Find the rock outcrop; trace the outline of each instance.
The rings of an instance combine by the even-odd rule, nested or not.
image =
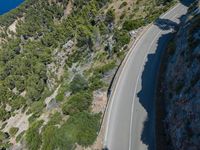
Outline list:
[[[184,22],[176,36],[176,44],[174,55],[170,56],[165,75],[165,81],[163,81],[162,89],[164,90],[164,95],[166,112],[166,116],[164,122],[165,127],[165,131],[167,135],[170,140],[173,150],[199,150],[200,146],[200,37],[200,2],[195,2],[189,9],[188,13]]]

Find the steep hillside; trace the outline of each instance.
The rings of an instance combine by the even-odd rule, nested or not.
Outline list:
[[[104,112],[107,101],[107,91],[113,76],[118,66],[123,59],[128,49],[131,38],[134,40],[140,30],[136,30],[150,23],[171,6],[173,5],[175,1],[170,1],[138,0],[133,1],[127,0],[122,1],[112,0],[25,0],[25,2],[18,8],[0,17],[0,123],[1,128],[0,137],[0,148],[21,149],[25,149],[36,150],[41,149],[45,150],[50,149],[70,149],[87,147],[92,145],[95,141],[99,131],[101,119]],[[135,30],[131,35],[128,32]]]
[[[187,15],[178,33],[177,34],[175,42],[171,42],[168,52],[169,56],[166,69],[165,76],[161,84],[162,86],[160,90],[163,95],[163,97],[165,104],[166,115],[164,120],[165,136],[167,135],[168,145],[171,147],[166,148],[167,150],[171,149],[176,150],[198,150],[200,146],[200,82],[200,20],[200,2],[197,1],[190,7]]]

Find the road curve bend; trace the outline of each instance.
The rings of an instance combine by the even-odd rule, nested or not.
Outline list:
[[[135,45],[132,46],[124,64],[121,70],[114,89],[111,93],[111,97],[107,109],[105,116],[105,127],[104,147],[110,150],[155,150],[155,113],[154,98],[153,100],[157,73],[159,66],[161,55],[165,48],[172,35],[170,34],[173,32],[172,25],[180,23],[180,19],[187,11],[187,6],[180,3],[163,15],[160,18],[157,24],[156,23],[152,25],[148,29],[140,38]]]

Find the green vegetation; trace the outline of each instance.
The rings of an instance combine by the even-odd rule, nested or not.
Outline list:
[[[77,141],[78,144],[85,146],[91,145],[95,140],[100,126],[99,125],[100,115],[93,115],[86,112],[83,112],[76,114],[69,119],[61,128],[64,131],[68,132],[68,135],[71,136],[72,136],[73,141]]]
[[[145,21],[143,20],[145,19],[138,19],[136,20],[126,20],[123,25],[123,29],[129,31],[137,29],[142,26],[146,25]]]
[[[126,31],[122,30],[116,30],[115,34],[114,35],[114,39],[116,40],[116,44],[114,48],[114,52],[118,52],[120,49],[121,48],[125,45],[129,43],[130,41],[130,37]]]
[[[49,126],[50,125],[58,125],[62,119],[62,115],[58,112],[57,112],[53,114],[50,119],[47,125]]]
[[[6,147],[6,145],[4,141],[8,138],[6,134],[5,133],[0,131],[0,148],[3,149],[1,148]]]
[[[70,97],[64,104],[62,109],[64,114],[69,115],[70,115],[80,112],[88,110],[88,109],[92,102],[92,94],[90,92],[84,91],[85,92],[78,93]]]
[[[90,82],[89,87],[89,89],[92,91],[99,89],[103,87],[104,87],[104,83],[98,75],[96,76],[94,75],[89,78],[89,84]]]
[[[138,1],[133,6],[124,1],[120,3],[119,9],[123,13],[119,19],[115,9],[108,6],[115,1],[107,0],[73,0],[72,11],[66,17],[65,10],[68,4],[68,0],[25,0],[25,2],[18,8],[0,17],[0,40],[0,120],[4,121],[10,117],[12,112],[21,109],[28,114],[32,114],[29,118],[30,127],[27,131],[23,132],[15,138],[19,143],[23,135],[27,148],[31,150],[42,149],[74,149],[76,143],[85,146],[91,145],[95,140],[98,132],[101,114],[91,114],[90,108],[93,98],[93,91],[100,89],[108,89],[108,84],[104,77],[112,70],[116,69],[118,64],[125,56],[130,39],[129,31],[145,25],[152,21],[170,6],[171,3],[159,2],[153,5],[152,0],[145,2],[144,10],[139,9],[144,1]],[[37,119],[46,111],[44,100],[54,92],[59,85],[58,93],[55,98],[57,106],[61,112],[57,112],[54,108],[48,122],[44,126],[43,121]],[[62,59],[58,54],[67,51],[63,46],[70,40],[74,41],[74,45],[67,56],[66,63],[60,66]],[[11,32],[7,30],[8,28],[17,18],[16,32]],[[5,147],[9,147],[8,142],[0,135],[0,141]],[[11,128],[10,135],[15,136],[17,129]],[[58,78],[58,70],[62,67],[64,73]],[[11,112],[4,109],[8,104],[11,108]],[[108,38],[111,38],[112,44],[108,43]]]
[[[28,149],[32,150],[36,150],[40,148],[41,142],[42,144],[40,133],[39,135],[39,130],[43,122],[41,121],[37,121],[33,123],[27,131],[26,134],[25,138],[27,143]]]
[[[38,117],[42,112],[42,111],[44,107],[45,106],[43,101],[37,101],[33,103],[32,103],[31,107],[29,109],[28,113],[32,113],[36,116]]]
[[[63,85],[61,86],[57,95],[55,99],[59,102],[63,101],[65,97],[65,92],[69,90],[69,85],[67,83],[63,83],[65,84],[61,84]]]
[[[5,120],[10,117],[10,114],[7,112],[6,111],[4,108],[0,108],[0,118],[1,120]]]
[[[14,135],[18,132],[19,128],[15,127],[12,127],[11,129],[10,127],[9,134],[12,136],[16,136]]]
[[[25,132],[26,131],[21,132],[16,138],[16,142],[19,142],[22,138]]]
[[[114,22],[115,16],[114,10],[111,9],[107,11],[106,16],[105,22],[107,23],[111,23]]]
[[[76,74],[73,79],[71,83],[70,84],[70,89],[72,92],[73,93],[79,92],[83,90],[86,90],[88,87],[88,83],[86,79],[85,81],[85,79],[82,75],[78,74]]]
[[[94,67],[94,75],[98,76],[103,77],[104,74],[115,67],[116,66],[115,61],[112,61],[104,65],[96,67],[95,69]]]
[[[124,3],[123,1],[119,8],[120,9],[126,6],[127,6],[128,3],[125,1]]]
[[[42,136],[44,144],[42,146],[42,150],[53,149],[66,149],[68,150],[73,149],[74,146],[73,145],[74,143],[70,140],[71,138],[69,137],[67,132],[62,127],[59,129],[55,126],[49,126],[45,128],[42,134]]]
[[[38,149],[41,147],[42,150],[51,149],[73,149],[76,142],[81,145],[86,146],[90,145],[95,141],[97,134],[98,129],[99,131],[100,124],[99,119],[100,121],[100,115],[96,114],[96,115],[91,114],[87,112],[80,112],[75,114],[71,117],[58,128],[56,125],[61,123],[60,122],[62,121],[61,116],[59,113],[54,114],[51,119],[49,123],[45,126],[43,128],[41,133],[38,132],[42,122],[41,121],[37,122],[34,122],[31,127],[27,132],[26,134],[26,138],[28,143],[28,148],[31,149]],[[29,140],[32,138],[34,140]]]

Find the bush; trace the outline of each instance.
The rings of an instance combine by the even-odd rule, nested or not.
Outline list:
[[[37,117],[41,112],[42,114],[42,111],[45,106],[44,102],[42,101],[37,101],[32,103],[30,108],[28,112],[28,113],[32,113],[36,115]]]
[[[5,119],[5,115],[7,114],[6,110],[4,108],[0,108],[0,119],[3,120]]]
[[[100,125],[100,115],[96,114],[92,114],[85,112],[80,112],[69,118],[66,123],[61,126],[61,132],[66,133],[69,137],[70,135],[73,142],[83,146],[88,146],[92,144],[95,140],[97,136]]]
[[[60,102],[64,100],[65,94],[66,91],[69,90],[69,86],[65,84],[61,84],[63,85],[61,86],[55,99],[58,101],[60,101]]]
[[[62,117],[60,113],[58,112],[57,112],[51,116],[49,121],[47,125],[54,125],[59,124],[62,119]]]
[[[92,91],[102,88],[104,86],[104,82],[98,77],[93,75],[93,76],[89,78],[89,87],[91,91]]]
[[[75,144],[78,143],[79,145],[86,146],[93,144],[97,136],[97,133],[99,129],[100,125],[100,115],[98,114],[92,114],[85,112],[81,112],[76,114],[71,117],[59,128],[53,124],[49,124],[43,128],[42,133],[42,142],[43,142],[41,150],[66,149],[73,149],[75,148]]]
[[[123,2],[119,7],[119,9],[123,8],[123,7],[127,6],[128,3],[127,2]]]
[[[16,138],[16,142],[19,142],[22,138],[25,132],[26,131],[21,132]]]
[[[96,75],[96,77],[100,77],[99,78],[103,76],[104,74],[112,69],[116,66],[115,61],[112,61],[104,65],[98,67],[94,69],[94,75]]]
[[[74,144],[70,139],[70,135],[65,131],[61,132],[61,129],[57,128],[59,127],[53,126],[52,125],[50,126],[45,127],[45,128],[42,134],[43,145],[42,146],[42,150],[53,150],[57,149],[64,150],[64,149],[68,150],[73,149],[73,144]]]
[[[10,113],[8,113],[5,109],[0,107],[0,120],[4,121],[8,118],[10,117]]]
[[[73,79],[71,83],[70,84],[70,89],[72,92],[73,93],[79,92],[83,90],[86,90],[88,87],[88,83],[86,79],[81,75],[80,74],[76,74]]]
[[[136,20],[126,20],[123,25],[123,29],[129,31],[137,29],[140,27],[144,26],[146,24],[144,20],[145,19],[138,19]]]
[[[114,36],[115,41],[116,39],[116,43],[114,47],[114,52],[118,52],[121,48],[130,42],[130,37],[128,33],[126,31],[122,30],[116,30]]]
[[[29,150],[38,150],[40,147],[42,143],[41,135],[39,134],[39,130],[43,122],[44,121],[37,121],[33,123],[27,131],[25,137],[26,143],[27,141],[27,146]]]
[[[62,109],[64,114],[71,115],[75,114],[76,113],[88,110],[89,106],[91,105],[92,99],[92,94],[88,92],[85,91],[85,92],[78,93],[70,97],[68,101],[64,104]]]
[[[24,97],[20,96],[19,95],[16,99],[12,100],[10,104],[12,108],[12,110],[18,110],[19,109],[26,104],[26,99]]]
[[[0,145],[1,145],[6,138],[5,135],[6,134],[0,131]],[[1,148],[2,147],[0,147],[0,148]]]
[[[11,129],[10,127],[9,134],[12,136],[16,136],[14,135],[18,132],[19,128],[15,127],[12,127]]]
[[[114,10],[110,9],[109,9],[106,14],[105,22],[107,23],[111,23],[114,22],[115,18],[115,15]]]

